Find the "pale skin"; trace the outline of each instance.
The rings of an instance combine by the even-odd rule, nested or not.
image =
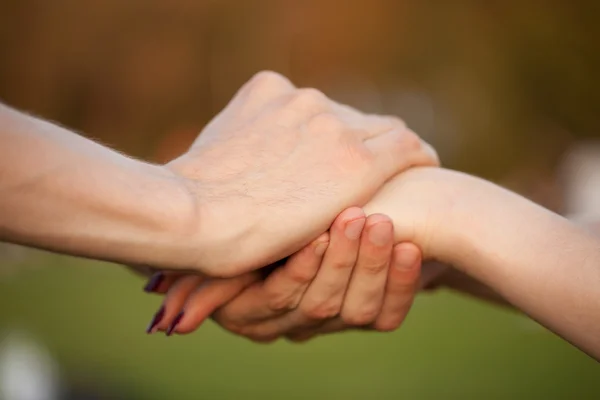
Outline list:
[[[486,181],[457,172],[435,168],[416,168],[394,177],[364,208],[365,215],[385,214],[391,219],[394,229],[393,243],[412,243],[422,249],[423,258],[454,266],[463,276],[458,275],[459,286],[466,282],[471,292],[479,293],[491,299],[508,302],[596,359],[600,359],[600,283],[600,240],[588,231],[549,211],[517,195]],[[316,328],[307,328],[308,323],[294,325],[287,331],[283,330],[271,319],[259,325],[238,325],[243,319],[241,304],[234,300],[215,314],[215,319],[230,330],[242,327],[242,335],[268,340],[279,335],[289,335],[301,339],[315,334],[344,329],[350,325],[347,320],[335,318]],[[194,327],[195,320],[187,321],[187,312],[175,330],[185,332]],[[287,314],[304,315],[306,320],[315,317],[300,306]],[[474,285],[463,277],[470,277],[484,285]],[[418,271],[418,249],[414,267]],[[457,275],[449,275],[457,286]]]
[[[392,117],[367,115],[333,101],[314,89],[298,89],[285,78],[271,71],[258,74],[242,87],[225,109],[209,123],[187,153],[166,165],[154,165],[130,158],[58,126],[0,105],[0,240],[33,246],[58,252],[133,265],[146,265],[162,269],[193,271],[213,276],[234,276],[256,269],[290,255],[308,244],[329,227],[340,210],[366,201],[392,176],[412,166],[438,164],[437,155],[399,120]]]
[[[336,103],[314,90],[298,89],[278,74],[264,73],[253,78],[203,132],[187,153],[163,167],[131,159],[59,127],[0,105],[0,239],[59,252],[134,265],[147,265],[162,269],[198,272],[217,277],[247,276],[249,272],[300,251],[330,227],[341,209],[365,204],[364,214],[390,220],[395,234],[392,243],[413,243],[421,248],[424,258],[438,260],[487,285],[503,298],[589,354],[600,359],[600,290],[600,244],[598,239],[559,216],[490,183],[455,172],[440,169],[416,168],[395,176],[410,167],[438,165],[436,153],[396,118],[366,115]],[[331,316],[341,307],[341,317],[354,324],[378,317],[374,312],[352,314],[346,303],[339,287],[325,298],[318,298],[312,309],[319,318]],[[326,276],[321,268],[314,283],[337,284],[339,276]],[[360,285],[345,268],[339,268],[349,288]],[[387,267],[371,270],[380,286]],[[310,283],[305,294],[321,294]],[[385,305],[386,297],[378,293],[376,303]]]

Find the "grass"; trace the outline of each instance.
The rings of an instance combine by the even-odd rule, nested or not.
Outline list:
[[[120,267],[59,256],[43,255],[34,257],[27,263],[46,266],[41,269],[25,268],[16,278],[0,283],[0,321],[5,327],[26,329],[44,341],[72,377],[82,378],[83,371],[94,371],[87,379],[104,376],[144,399],[328,399],[389,399],[542,398],[546,399],[597,398],[600,394],[600,369],[597,363],[569,345],[522,316],[449,293],[420,296],[403,328],[393,334],[353,333],[332,335],[299,346],[281,342],[270,345],[257,345],[224,332],[210,322],[193,335],[167,338],[161,335],[146,336],[143,329],[160,303],[160,297],[144,294],[141,290],[143,282]]]

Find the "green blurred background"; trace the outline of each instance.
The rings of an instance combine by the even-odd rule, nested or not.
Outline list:
[[[597,138],[600,126],[600,23],[600,3],[594,1],[494,2],[467,0],[447,2],[408,0],[253,0],[134,0],[74,1],[4,0],[0,2],[0,99],[13,106],[55,120],[127,153],[163,163],[183,151],[196,134],[254,72],[269,68],[289,76],[297,85],[317,87],[335,99],[372,112],[398,114],[438,149],[445,165],[495,180],[558,212],[567,212],[565,188],[558,166],[572,145]],[[284,343],[257,345],[231,335],[208,323],[194,335],[179,337],[145,336],[144,329],[161,300],[141,292],[143,282],[120,267],[4,246],[0,250],[0,394],[7,383],[7,365],[23,362],[23,354],[42,366],[28,342],[46,350],[60,373],[64,399],[341,399],[600,398],[600,370],[597,363],[522,316],[446,292],[420,296],[406,324],[394,334],[354,333],[335,335],[300,345]],[[43,387],[41,378],[24,379],[25,384]],[[22,349],[19,359],[11,349]]]

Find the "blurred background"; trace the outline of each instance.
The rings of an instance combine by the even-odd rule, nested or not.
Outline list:
[[[600,211],[600,88],[600,2],[590,1],[528,1],[308,0],[113,0],[95,1],[55,0],[0,0],[0,99],[8,104],[58,122],[124,152],[155,162],[164,162],[182,153],[210,118],[223,107],[239,87],[257,71],[270,68],[291,78],[296,85],[318,87],[331,97],[366,111],[398,115],[437,148],[445,165],[494,180],[558,212],[571,215],[594,214]],[[161,299],[142,293],[143,282],[120,267],[0,245],[0,400],[109,399],[350,399],[600,398],[600,370],[597,363],[524,317],[446,291],[419,297],[405,326],[393,334],[353,333],[321,338],[303,345],[256,345],[207,324],[195,334],[184,337],[145,336],[144,330]]]

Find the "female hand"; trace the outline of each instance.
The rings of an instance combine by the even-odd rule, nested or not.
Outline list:
[[[404,243],[393,246],[392,222],[386,216],[375,214],[368,217],[358,208],[351,208],[339,215],[328,234],[323,235],[288,260],[282,267],[275,269],[263,282],[257,272],[234,278],[208,280],[198,276],[165,275],[161,283],[150,288],[160,292],[168,292],[165,302],[150,325],[149,331],[165,330],[169,333],[188,333],[194,330],[211,314],[217,323],[232,332],[262,342],[285,336],[293,340],[305,340],[315,335],[354,328],[390,331],[399,327],[408,313],[414,297],[420,286],[419,281],[421,257],[420,251],[415,245]]]

